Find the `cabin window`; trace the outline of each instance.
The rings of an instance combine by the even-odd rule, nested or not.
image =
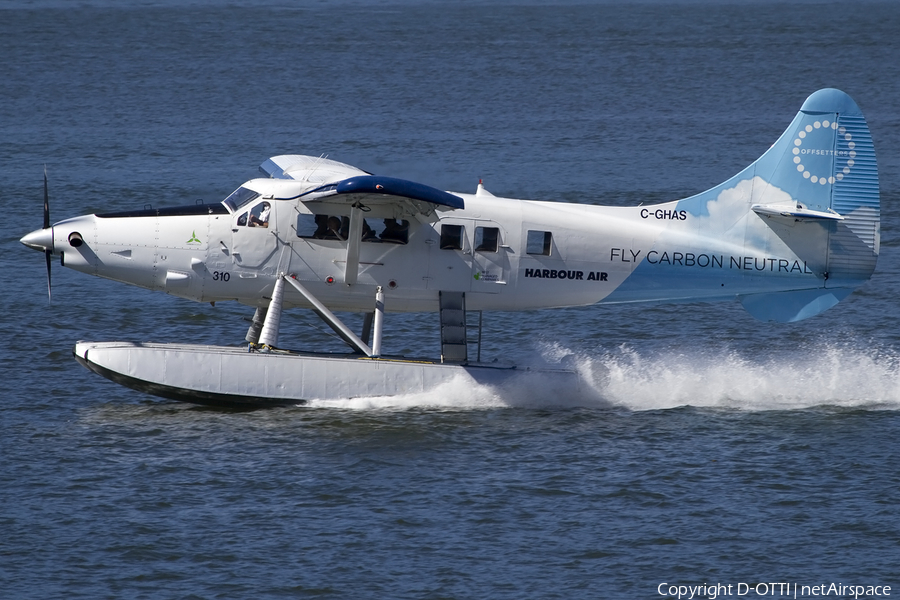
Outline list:
[[[317,229],[317,224],[316,220],[319,215],[300,213],[298,216],[295,230],[298,237],[303,238],[312,238]]]
[[[233,213],[259,196],[259,193],[256,192],[244,187],[240,187],[227,197],[223,202],[229,209]]]
[[[345,241],[349,233],[349,217],[344,217],[331,215],[306,214],[302,213],[298,215],[297,224],[297,234],[299,238]]]
[[[460,225],[454,225],[444,224],[441,227],[440,242],[440,248],[442,249],[461,250],[463,246],[463,239],[464,227]]]
[[[497,252],[499,247],[499,229],[494,227],[476,227],[475,232],[475,250],[483,252]]]
[[[393,219],[365,219],[363,226],[362,241],[404,244],[408,243],[409,229],[409,221]]]
[[[551,252],[552,239],[551,232],[527,230],[526,253],[534,255],[544,255],[549,256]]]
[[[350,218],[345,216],[306,214],[302,213],[297,216],[296,232],[299,238],[345,241],[349,236]],[[408,243],[409,224],[407,220],[367,218],[362,223],[361,240],[365,242],[403,244]]]

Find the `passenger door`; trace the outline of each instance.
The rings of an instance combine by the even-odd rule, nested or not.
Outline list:
[[[498,293],[507,282],[510,265],[509,255],[510,249],[505,242],[506,234],[496,222],[479,220],[473,222],[473,266],[472,291],[491,293]]]
[[[472,289],[473,275],[472,239],[473,231],[473,221],[467,219],[451,218],[441,218],[434,226],[432,237],[428,240],[429,248],[429,258],[427,288],[446,291],[468,291]]]

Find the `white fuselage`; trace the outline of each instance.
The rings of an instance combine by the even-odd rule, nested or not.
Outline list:
[[[104,216],[88,215],[60,222],[53,227],[54,251],[68,268],[202,302],[234,300],[250,305],[266,305],[278,273],[294,274],[315,296],[334,310],[371,311],[376,286],[384,287],[387,311],[437,311],[439,291],[466,292],[469,310],[520,310],[599,303],[619,288],[615,302],[732,297],[743,293],[821,287],[823,265],[810,264],[789,251],[773,252],[739,245],[699,230],[697,217],[678,210],[675,202],[655,206],[622,208],[504,199],[482,192],[474,195],[456,194],[465,200],[465,210],[432,211],[430,215],[397,214],[396,206],[372,207],[364,215],[367,224],[390,218],[408,222],[406,243],[390,243],[375,236],[358,244],[358,264],[355,275],[347,270],[349,242],[333,234],[329,240],[302,234],[303,220],[316,219],[311,211],[325,208],[295,200],[273,200],[268,227],[242,225],[240,211],[193,215]],[[644,262],[658,267],[660,285],[643,285],[630,291],[619,289],[636,267]],[[307,306],[302,296],[290,290],[285,297],[285,306]],[[320,216],[348,217],[352,209],[330,206]],[[74,248],[68,238],[77,231],[84,243]]]
[[[874,144],[858,106],[842,91],[827,88],[811,95],[780,138],[756,161],[721,184],[693,196],[664,204],[623,208],[497,198],[479,186],[475,194],[452,194],[414,182],[380,176],[322,157],[283,154],[266,160],[259,169],[269,177],[247,181],[220,204],[77,217],[23,236],[24,245],[59,256],[69,268],[198,301],[236,300],[248,305],[266,308],[279,275],[290,275],[329,309],[372,312],[376,288],[383,288],[385,311],[438,311],[440,292],[462,293],[468,310],[519,310],[620,302],[703,300],[737,298],[757,319],[787,322],[808,318],[833,306],[872,276],[880,249],[880,200]],[[309,306],[310,299],[291,286],[284,299],[285,306]]]

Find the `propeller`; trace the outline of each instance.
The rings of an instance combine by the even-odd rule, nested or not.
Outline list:
[[[44,252],[45,256],[47,275],[48,295],[48,301],[51,301],[52,296],[51,275],[51,262],[53,251],[53,229],[50,224],[48,179],[46,165],[44,167],[44,194],[43,217],[43,225],[42,229],[30,232],[19,240],[24,245],[35,250],[39,250]]]
[[[46,165],[44,165],[44,192],[43,215],[43,230],[50,228],[49,202],[48,179]],[[51,267],[52,250],[49,248],[45,248],[44,252],[46,265],[48,292],[48,303],[52,303]]]

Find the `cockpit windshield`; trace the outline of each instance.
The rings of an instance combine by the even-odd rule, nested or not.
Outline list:
[[[258,197],[261,194],[244,187],[239,187],[222,202],[232,213],[237,212],[238,209]]]

